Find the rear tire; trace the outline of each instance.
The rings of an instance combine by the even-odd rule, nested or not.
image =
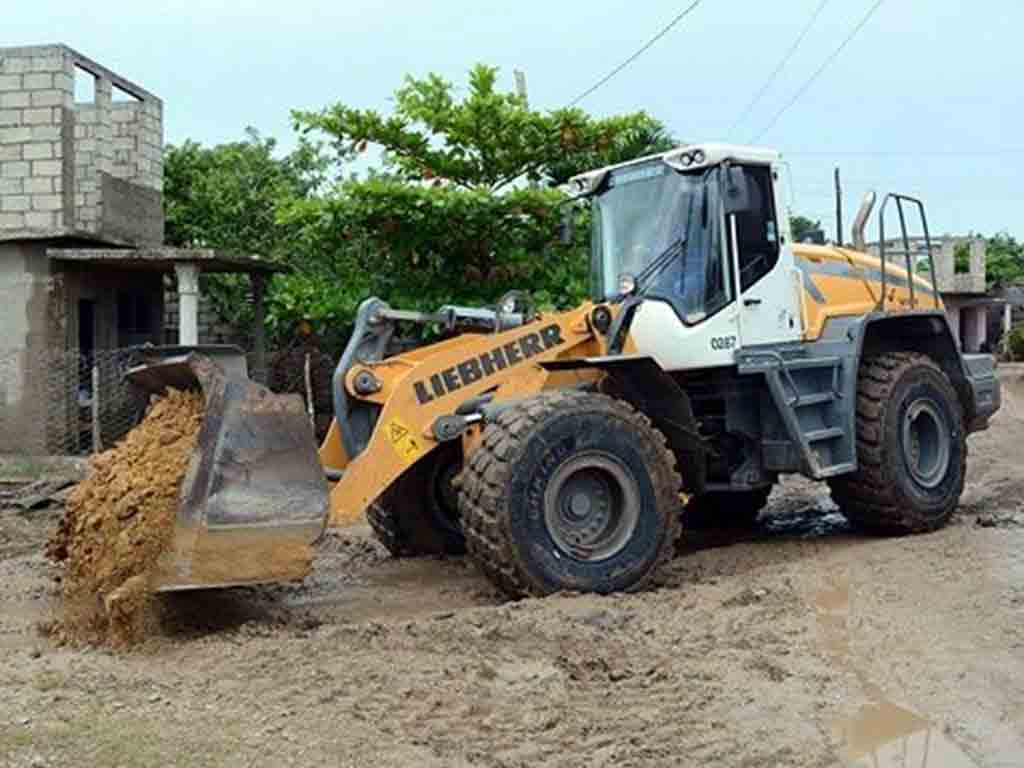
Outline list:
[[[440,447],[414,466],[391,485],[367,510],[367,519],[376,537],[393,557],[408,557],[426,555],[461,555],[465,553],[465,541],[459,521],[456,492],[450,483],[461,468],[461,451],[458,444],[448,444]]]
[[[541,393],[504,410],[485,428],[480,447],[470,456],[462,476],[459,501],[469,553],[492,582],[510,596],[545,595],[564,590],[604,593],[643,589],[660,565],[671,557],[679,530],[678,497],[681,481],[663,435],[646,418],[625,403],[603,395],[572,390]]]
[[[760,512],[767,503],[771,491],[770,487],[746,491],[720,492],[712,492],[696,496],[689,501],[683,512],[682,524],[684,528],[697,529],[717,528],[740,529],[750,528],[755,525]]]
[[[863,361],[859,376],[856,423],[858,471],[829,481],[834,500],[851,523],[867,532],[893,535],[933,531],[948,523],[957,505],[964,486],[967,450],[962,407],[949,379],[934,361],[922,354],[901,352],[882,355]]]

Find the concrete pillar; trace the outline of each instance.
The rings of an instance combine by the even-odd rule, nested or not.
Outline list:
[[[950,235],[944,235],[941,241],[941,248],[935,260],[936,281],[940,291],[947,291],[951,289],[953,281],[953,276],[955,272],[954,261],[955,242]]]
[[[179,325],[178,344],[186,346],[198,345],[199,268],[197,264],[186,263],[175,263],[175,269],[179,302]]]
[[[988,311],[986,306],[980,306],[975,309],[974,324],[974,334],[977,340],[977,351],[981,351],[982,347],[987,344],[988,321]]]
[[[100,173],[111,173],[113,163],[112,124],[113,89],[111,80],[106,77],[97,77],[95,81],[95,107],[97,116],[96,129],[96,147],[94,161],[97,181]]]
[[[986,312],[984,307],[974,306],[961,309],[964,319],[964,337],[962,341],[963,351],[969,353],[978,353],[985,340],[986,332]]]
[[[252,290],[254,314],[253,343],[253,366],[252,379],[265,384],[268,380],[266,362],[265,331],[264,327],[265,317],[264,303],[265,279],[263,275],[258,273],[251,273],[250,278]]]
[[[1004,336],[1010,333],[1012,326],[1012,304],[1008,301],[1003,307],[1002,329]]]
[[[979,275],[984,280],[986,273],[986,242],[984,238],[978,237],[971,240],[969,246],[969,272],[973,275]]]

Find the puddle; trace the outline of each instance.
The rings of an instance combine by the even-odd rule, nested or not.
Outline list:
[[[833,735],[844,744],[839,753],[843,765],[849,768],[963,768],[977,768],[976,764],[927,720],[908,710],[886,701],[880,701],[863,706],[854,716],[837,722],[833,727]]]
[[[852,526],[837,510],[827,495],[819,498],[814,505],[803,504],[786,506],[786,500],[773,502],[774,508],[767,514],[762,515],[755,526],[748,530],[725,527],[685,528],[677,549],[678,554],[683,555],[714,548],[727,547],[746,542],[768,542],[785,540],[822,539],[848,536],[854,533]]]
[[[864,694],[870,701],[851,716],[836,721],[832,727],[832,734],[841,745],[839,755],[842,765],[851,768],[978,768],[968,757],[925,718],[886,699],[880,687],[871,682],[851,657],[848,621],[850,605],[849,567],[844,565],[826,576],[826,582],[816,593],[813,601],[816,614],[819,644],[836,665],[850,671],[857,679]]]

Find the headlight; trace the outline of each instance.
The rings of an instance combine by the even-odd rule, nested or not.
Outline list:
[[[672,167],[678,170],[687,170],[705,164],[708,159],[706,151],[702,149],[696,149],[685,150],[681,148],[666,156],[665,162]]]
[[[630,295],[635,291],[636,287],[635,277],[631,274],[627,273],[622,273],[618,279],[618,285],[620,294],[625,295]]]

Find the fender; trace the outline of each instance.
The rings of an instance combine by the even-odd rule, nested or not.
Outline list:
[[[688,395],[672,377],[651,356],[637,355],[609,355],[548,361],[539,364],[549,371],[596,369],[608,374],[604,384],[652,420],[654,424],[666,437],[674,454],[687,492],[696,494],[704,492],[706,486],[708,445],[700,435]]]
[[[959,396],[965,415],[968,433],[987,429],[989,419],[1001,406],[1000,384],[995,372],[995,358],[986,354],[961,354],[946,313],[941,310],[922,310],[897,314],[873,312],[862,317],[845,329],[847,336],[855,345],[857,366],[864,357],[883,352],[906,350],[923,352],[936,361],[950,379]]]

